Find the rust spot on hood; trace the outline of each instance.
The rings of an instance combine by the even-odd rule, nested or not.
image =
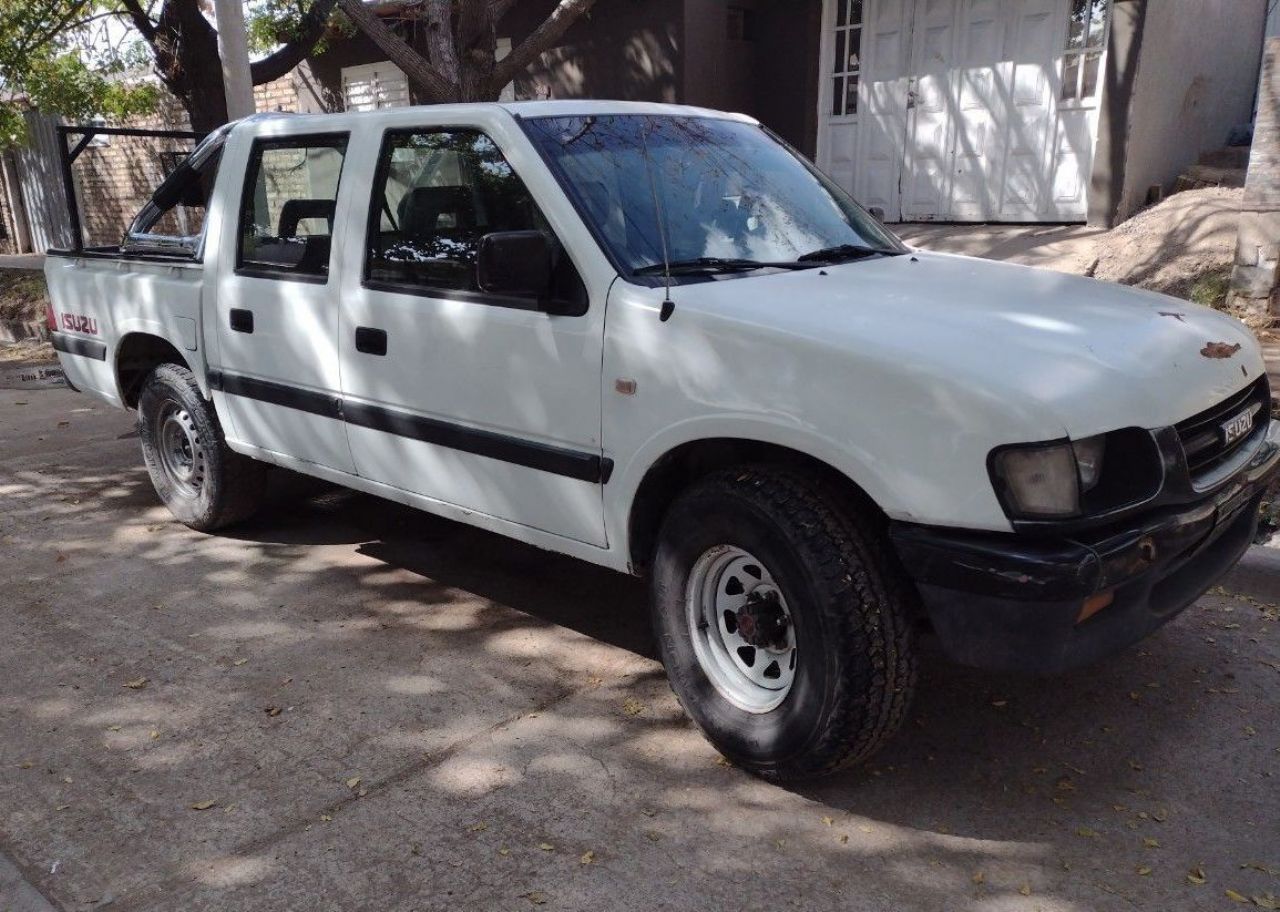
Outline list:
[[[1241,343],[1231,344],[1223,342],[1209,342],[1200,350],[1200,354],[1206,358],[1217,359],[1223,359],[1230,358],[1241,349]]]

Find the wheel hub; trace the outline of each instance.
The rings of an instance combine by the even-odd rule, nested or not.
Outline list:
[[[789,624],[789,620],[775,591],[768,591],[762,594],[757,590],[748,595],[746,604],[735,613],[738,634],[750,645],[755,647],[778,649],[784,648]]]

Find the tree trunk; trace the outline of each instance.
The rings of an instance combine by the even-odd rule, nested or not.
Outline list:
[[[228,118],[216,33],[200,11],[196,0],[167,0],[162,9],[152,42],[158,73],[168,88],[179,98],[190,117],[192,130],[205,132],[226,123]]]

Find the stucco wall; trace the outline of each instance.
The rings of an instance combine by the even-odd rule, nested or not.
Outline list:
[[[1182,169],[1196,161],[1201,154],[1224,146],[1231,126],[1250,122],[1258,77],[1267,0],[1149,0],[1129,115],[1128,157],[1119,209],[1121,218],[1129,216],[1143,205],[1150,187],[1158,184],[1168,191]]]

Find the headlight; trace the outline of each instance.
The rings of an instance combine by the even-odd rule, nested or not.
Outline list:
[[[1080,512],[1081,494],[1094,488],[1100,480],[1106,439],[1100,435],[1079,441],[1008,447],[995,451],[991,462],[993,480],[1010,513],[1022,517],[1045,518],[1074,516]]]

